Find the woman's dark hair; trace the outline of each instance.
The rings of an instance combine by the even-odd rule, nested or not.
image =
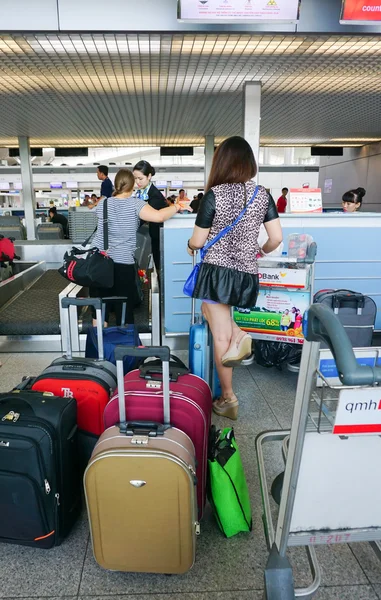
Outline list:
[[[220,144],[215,152],[209,177],[207,186],[207,190],[218,185],[228,183],[246,183],[255,177],[257,173],[257,166],[252,149],[248,142],[243,138],[239,136],[234,136],[225,140]]]
[[[364,188],[360,187],[358,188],[347,192],[343,195],[342,200],[343,202],[354,203],[356,203],[354,204],[360,203],[361,205],[363,197],[366,195],[366,191]]]
[[[129,169],[125,169],[121,168],[117,173],[114,182],[115,190],[112,196],[116,196],[120,194],[132,191],[135,183],[134,177],[132,173]]]
[[[201,191],[200,193],[197,194],[197,199],[201,201],[204,195]]]
[[[141,160],[134,166],[133,171],[137,170],[138,171],[142,172],[147,177],[150,173],[153,177],[155,174],[155,170],[153,166],[148,162],[144,160]]]

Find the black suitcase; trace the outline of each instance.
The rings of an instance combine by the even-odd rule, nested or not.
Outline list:
[[[74,399],[57,397],[51,394],[16,389],[11,392],[0,394],[0,542],[24,545],[47,549],[59,545],[68,534],[79,514],[81,507],[81,479],[78,464],[76,410],[76,403]]]
[[[338,290],[330,289],[325,289],[316,293],[314,299],[314,303],[321,303],[332,309],[338,317],[346,331],[354,348],[368,347],[372,345],[372,340],[376,318],[377,308],[375,303],[371,298],[360,293],[349,290],[342,289]],[[321,347],[327,347],[323,343]]]

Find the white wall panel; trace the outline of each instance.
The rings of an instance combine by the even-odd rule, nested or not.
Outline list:
[[[364,187],[367,192],[363,202],[363,210],[371,212],[381,212],[381,144],[372,144],[359,149],[344,149],[344,157],[329,157],[322,159],[319,178],[319,186],[324,190],[324,183],[326,179],[332,179],[332,192],[328,194],[323,193],[323,205],[327,206],[331,205],[340,207],[342,195],[347,191],[359,187]]]
[[[309,183],[310,187],[313,188],[318,186],[319,172],[295,172],[289,171],[285,172],[279,171],[275,172],[266,172],[260,171],[259,173],[258,182],[265,187],[270,189],[271,193],[276,201],[281,194],[282,187],[293,188],[300,188],[304,183]]]
[[[57,5],[57,0],[38,0],[36,3],[31,0],[1,0],[0,5],[0,30],[5,31],[55,31],[59,29]]]

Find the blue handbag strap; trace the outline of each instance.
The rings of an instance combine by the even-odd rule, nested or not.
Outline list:
[[[235,227],[242,218],[246,212],[248,208],[254,201],[257,195],[259,190],[259,186],[256,186],[255,190],[252,197],[232,224],[228,226],[221,231],[201,249],[200,253],[201,257],[201,262],[203,261],[206,253],[210,248]]]

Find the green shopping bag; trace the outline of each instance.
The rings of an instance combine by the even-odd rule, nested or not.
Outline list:
[[[231,537],[241,532],[252,531],[252,521],[250,501],[246,480],[237,443],[234,436],[234,431],[231,427],[217,432],[212,428],[208,465],[208,498],[213,508],[216,519],[221,530],[227,538]]]

